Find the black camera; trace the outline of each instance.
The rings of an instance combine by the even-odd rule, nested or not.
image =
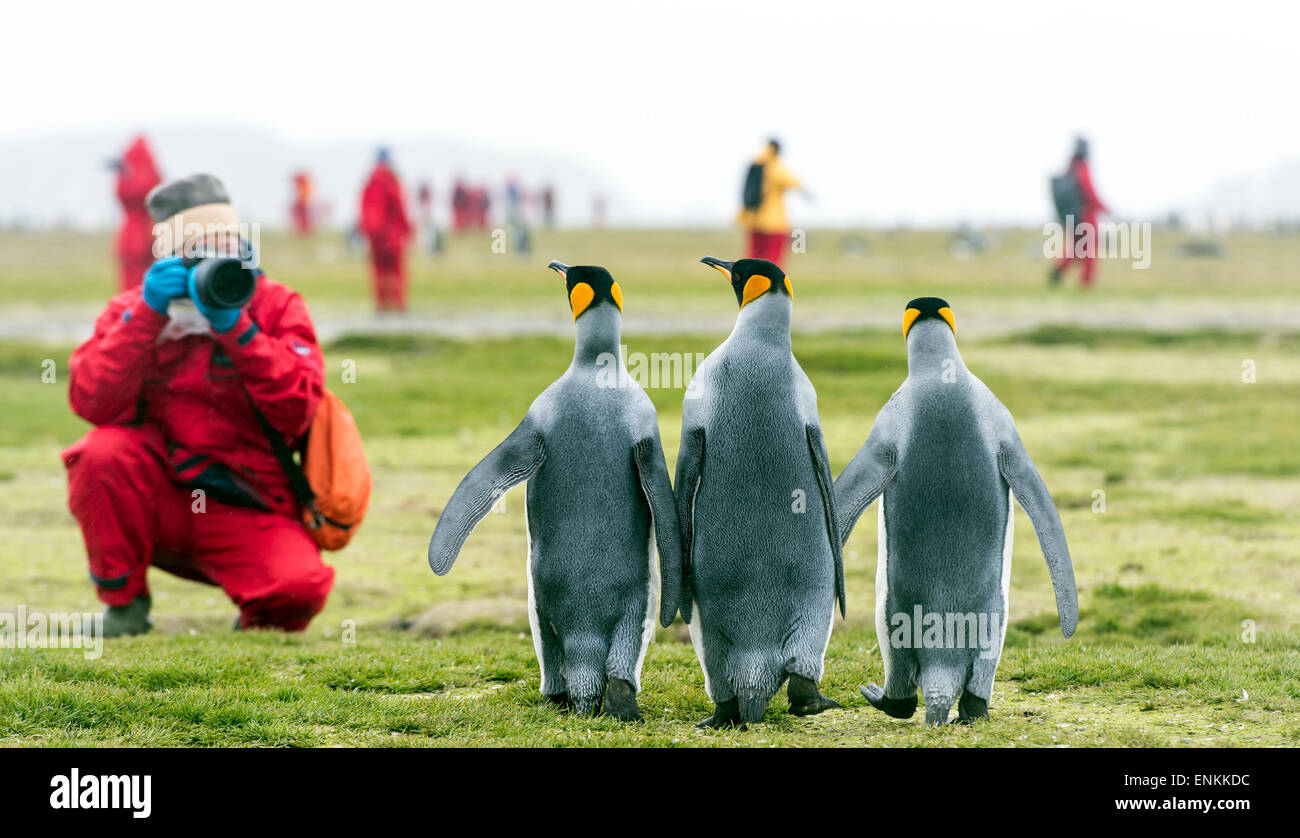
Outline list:
[[[257,271],[246,266],[241,258],[216,256],[186,257],[181,264],[188,268],[195,268],[195,291],[203,305],[210,308],[241,308],[249,302],[255,292],[258,275]]]

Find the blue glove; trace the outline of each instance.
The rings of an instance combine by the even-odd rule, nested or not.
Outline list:
[[[217,308],[206,306],[200,299],[196,289],[196,268],[189,269],[187,282],[188,294],[195,303],[200,313],[206,317],[214,331],[221,334],[230,330],[238,321],[241,309],[237,308]]]
[[[156,261],[146,270],[141,293],[146,304],[159,313],[166,317],[171,300],[189,295],[189,270],[182,265],[182,259],[178,257],[167,257]]]

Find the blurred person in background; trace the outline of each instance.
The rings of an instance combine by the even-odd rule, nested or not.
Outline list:
[[[475,230],[487,230],[489,226],[491,199],[487,185],[476,186],[472,191],[473,197],[473,225]]]
[[[463,178],[457,177],[454,183],[451,199],[452,221],[452,231],[458,233],[464,231],[468,224],[470,198],[468,188]]]
[[[323,359],[306,305],[299,295],[256,270],[252,298],[241,308],[209,306],[196,288],[196,270],[181,259],[201,249],[240,257],[248,265],[255,264],[224,186],[211,175],[196,175],[161,185],[148,194],[147,205],[163,255],[147,269],[142,285],[116,295],[96,321],[93,335],[71,355],[68,399],[75,413],[96,427],[62,454],[68,472],[69,506],[81,529],[97,596],[105,603],[104,636],[139,634],[151,630],[148,572],[152,566],[186,579],[221,586],[240,611],[235,629],[270,628],[299,632],[323,608],[335,577],[299,518],[297,501],[270,441],[276,433],[293,447],[308,429],[323,392]]]
[[[292,228],[297,235],[304,237],[310,235],[313,230],[315,220],[312,203],[313,191],[311,179],[308,173],[300,170],[293,177],[294,198],[291,207],[291,222]]]
[[[543,222],[547,229],[553,229],[555,225],[555,197],[553,185],[548,183],[543,189],[541,193],[541,198]]]
[[[1075,260],[1082,264],[1081,280],[1084,287],[1090,287],[1093,283],[1101,241],[1097,225],[1100,214],[1110,212],[1093,187],[1089,165],[1089,144],[1086,138],[1078,137],[1066,172],[1052,180],[1053,194],[1062,225],[1067,223],[1067,219],[1072,219],[1078,232],[1064,238],[1067,242],[1077,246],[1072,249],[1067,244],[1067,250],[1049,272],[1049,283],[1054,286],[1059,285],[1065,270]],[[1090,237],[1091,247],[1087,246],[1086,237]]]
[[[527,197],[515,177],[511,176],[507,180],[505,189],[506,219],[517,256],[524,257],[531,253],[531,240],[527,222],[525,207]]]
[[[124,217],[116,238],[116,252],[120,263],[119,290],[126,290],[140,286],[145,272],[154,260],[153,248],[152,222],[145,205],[146,195],[162,180],[146,138],[142,135],[134,138],[122,156],[111,161],[110,165],[116,173],[116,195],[123,209]]]
[[[407,280],[404,261],[404,250],[412,232],[401,184],[390,164],[388,149],[382,148],[377,153],[376,163],[363,190],[361,202],[360,228],[369,242],[372,268],[373,295],[377,311],[404,311],[407,306]]]
[[[432,227],[433,221],[433,193],[431,184],[426,180],[420,182],[417,191],[417,206],[420,217],[421,226],[426,229]]]
[[[771,139],[751,164],[747,172],[742,193],[742,207],[738,221],[749,234],[747,257],[765,259],[779,265],[783,262],[790,229],[785,210],[785,191],[793,189],[802,189],[802,185],[789,171],[780,157],[781,147],[778,139]]]
[[[427,247],[429,252],[434,254],[441,253],[443,249],[442,235],[437,225],[434,201],[433,188],[430,182],[426,180],[420,183],[417,192],[417,204],[421,227],[424,231],[427,239]]]

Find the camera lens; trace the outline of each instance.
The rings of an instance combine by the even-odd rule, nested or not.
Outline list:
[[[248,273],[237,262],[228,261],[222,263],[215,268],[209,283],[209,291],[213,299],[220,305],[224,307],[237,307],[246,296],[250,288]]]
[[[251,298],[255,290],[256,274],[242,265],[238,259],[217,257],[203,259],[198,264],[195,279],[196,292],[205,305],[216,308],[239,308],[246,304]]]

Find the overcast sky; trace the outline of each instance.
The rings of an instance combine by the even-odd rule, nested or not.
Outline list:
[[[769,133],[783,138],[788,163],[816,194],[816,203],[791,202],[796,223],[861,222],[1034,221],[1047,207],[1046,175],[1062,165],[1076,131],[1092,137],[1096,185],[1121,213],[1154,213],[1198,197],[1224,178],[1261,173],[1300,156],[1300,118],[1296,116],[1297,14],[1294,4],[1220,3],[718,3],[507,2],[295,4],[226,0],[220,3],[23,3],[6,5],[4,49],[0,49],[0,143],[74,134],[217,123],[268,131],[292,144],[442,138],[569,157],[600,173],[621,197],[617,217],[646,222],[731,221],[746,161]],[[0,187],[0,213],[17,198]]]

